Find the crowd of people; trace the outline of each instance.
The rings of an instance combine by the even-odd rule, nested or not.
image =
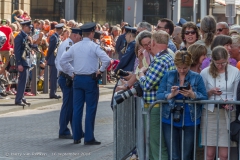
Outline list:
[[[207,145],[206,155],[208,160],[214,160],[216,152],[216,134],[219,133],[218,141],[219,151],[217,156],[222,160],[228,159],[228,123],[238,118],[238,108],[233,105],[202,105],[198,104],[196,110],[192,104],[177,104],[174,100],[219,100],[223,101],[232,100],[236,101],[239,90],[240,70],[240,34],[238,30],[231,30],[229,25],[225,22],[216,22],[213,16],[205,16],[197,26],[194,22],[188,22],[182,19],[176,26],[170,19],[163,18],[158,21],[155,26],[146,22],[139,22],[135,28],[124,22],[110,26],[108,22],[103,25],[96,23],[78,23],[73,20],[62,19],[58,22],[38,19],[32,20],[26,11],[18,10],[13,12],[11,22],[3,18],[0,22],[0,30],[5,36],[5,42],[0,51],[1,57],[0,81],[1,85],[0,92],[0,98],[4,98],[8,95],[16,94],[15,104],[23,106],[30,104],[23,96],[32,96],[31,89],[31,68],[38,67],[38,90],[42,89],[44,70],[48,64],[50,71],[50,91],[49,98],[58,99],[62,97],[56,94],[58,83],[63,93],[63,102],[60,114],[59,128],[59,138],[68,139],[73,139],[74,144],[79,144],[84,136],[84,145],[97,145],[102,144],[94,138],[94,125],[99,95],[98,83],[100,83],[102,73],[106,70],[108,82],[112,82],[113,76],[117,75],[121,85],[116,84],[114,91],[129,90],[137,81],[143,91],[144,109],[148,110],[149,106],[157,100],[166,100],[170,103],[162,105],[162,115],[160,116],[160,104],[156,104],[151,111],[150,128],[150,159],[169,159],[172,145],[172,159],[181,160],[181,144],[184,144],[183,159],[193,159],[195,125],[198,126],[196,132],[207,130],[207,135],[201,133],[201,145]],[[169,138],[174,110],[179,110],[186,116],[173,120],[173,145]],[[82,124],[83,107],[86,101],[86,110],[85,131]],[[159,139],[162,138],[162,155],[159,155]],[[120,70],[127,71],[128,76],[118,75]],[[160,137],[160,117],[163,124],[162,137]],[[188,137],[181,143],[181,134],[184,126],[184,137]],[[217,132],[217,116],[218,114],[220,126]],[[230,147],[236,147],[236,143],[232,142]],[[231,109],[231,116],[225,113]],[[72,131],[67,126],[70,122]],[[206,113],[208,113],[208,119],[204,118]],[[207,144],[204,143],[207,137]]]

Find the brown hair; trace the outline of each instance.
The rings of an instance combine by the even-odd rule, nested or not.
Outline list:
[[[192,66],[194,66],[198,64],[199,62],[199,60],[202,55],[206,55],[207,53],[207,49],[204,45],[198,44],[193,44],[189,46],[187,50],[192,56],[192,61],[193,61],[191,65]]]
[[[206,45],[207,46],[211,45],[212,42],[214,38],[214,36],[216,32],[216,22],[213,16],[208,15],[204,17],[201,21],[201,25],[200,30],[203,32],[205,41],[204,41]]]
[[[185,23],[182,27],[181,33],[181,37],[184,43],[186,44],[185,35],[186,29],[188,28],[192,28],[196,33],[197,40],[196,41],[199,39],[200,35],[199,34],[199,30],[195,23],[193,22],[189,22]]]
[[[166,24],[164,28],[167,29],[169,29],[169,35],[173,35],[172,34],[174,30],[174,25],[172,20],[165,18],[164,18],[159,21],[161,22],[166,22]]]
[[[226,49],[222,46],[219,46],[215,47],[212,51],[212,60],[210,64],[209,73],[213,78],[214,78],[218,77],[219,73],[218,74],[217,68],[214,63],[213,61],[216,61],[221,59],[225,59],[228,64],[228,53]]]
[[[211,46],[211,50],[217,46],[223,46],[227,44],[232,44],[232,40],[230,36],[222,35],[220,35],[215,38],[214,39]]]
[[[187,51],[182,51],[178,50],[175,54],[174,63],[176,66],[182,65],[184,64],[188,66],[192,66],[191,65],[193,61],[192,60],[192,55]]]

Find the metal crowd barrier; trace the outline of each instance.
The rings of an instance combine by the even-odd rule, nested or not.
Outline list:
[[[133,150],[137,150],[139,160],[149,160],[149,153],[150,131],[150,124],[151,110],[155,104],[160,104],[160,107],[164,103],[168,103],[167,101],[159,100],[149,106],[148,111],[143,111],[143,99],[138,97],[134,97],[132,96],[127,99],[120,104],[114,106],[114,159],[119,160],[126,159]],[[218,113],[219,113],[220,108],[219,107],[220,104],[227,104],[223,101],[206,100],[202,101],[187,101],[186,99],[185,103],[189,103],[194,104],[195,108],[195,118],[196,116],[196,104],[217,104],[218,106],[216,109]],[[230,132],[228,132],[228,160],[235,160],[240,159],[240,155],[237,155],[237,148],[231,148],[231,154],[230,151]],[[196,156],[197,144],[197,136],[196,129],[197,131],[196,119],[195,122],[194,145],[194,160],[196,160],[197,154]],[[159,156],[162,152],[161,147],[162,133],[162,106],[160,109],[160,139]],[[216,142],[219,135],[218,131],[219,127],[219,114],[217,114],[216,120],[218,120],[217,125],[217,129]],[[231,104],[240,105],[240,101],[228,101],[227,103]],[[206,114],[201,116],[206,116],[206,124],[208,120],[208,111]],[[216,155],[218,155],[218,143],[217,141],[216,151]],[[171,140],[171,147],[173,142],[172,135],[172,131],[170,136]],[[170,155],[169,159],[172,160],[172,150],[170,150]],[[177,100],[176,103],[183,103],[183,100]],[[228,116],[230,117],[232,111],[228,110]],[[144,126],[144,115],[146,118],[146,126]],[[181,152],[184,153],[183,142],[182,144],[182,148]],[[204,152],[203,158],[206,159],[206,152]],[[206,137],[207,129],[206,128],[204,133]],[[184,134],[182,134],[182,142],[184,139]],[[208,146],[204,145],[204,149],[206,150]],[[227,121],[229,126],[231,121]],[[205,143],[206,145],[207,139],[205,137]],[[171,124],[171,131],[173,127]],[[240,152],[240,146],[239,148],[239,154]],[[161,160],[161,156],[158,158]],[[183,160],[183,153],[182,158]],[[183,117],[184,120],[184,114]],[[218,158],[215,159],[218,160]]]

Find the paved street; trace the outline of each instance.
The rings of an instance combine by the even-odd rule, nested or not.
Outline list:
[[[73,140],[58,139],[58,131],[59,127],[58,123],[61,104],[59,103],[43,107],[39,107],[35,109],[27,110],[22,110],[8,113],[0,115],[0,159],[18,159],[36,159],[67,160],[65,159],[74,160],[88,160],[92,159],[97,160],[107,160],[113,159],[113,113],[110,107],[111,94],[107,94],[105,95],[101,95],[100,98],[96,117],[95,130],[95,138],[103,143],[101,145],[91,146],[87,146],[83,145],[83,138],[81,144],[73,144]]]

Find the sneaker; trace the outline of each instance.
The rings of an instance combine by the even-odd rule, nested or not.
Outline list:
[[[7,93],[6,94],[10,95],[14,95],[14,93],[10,90],[5,92]]]

